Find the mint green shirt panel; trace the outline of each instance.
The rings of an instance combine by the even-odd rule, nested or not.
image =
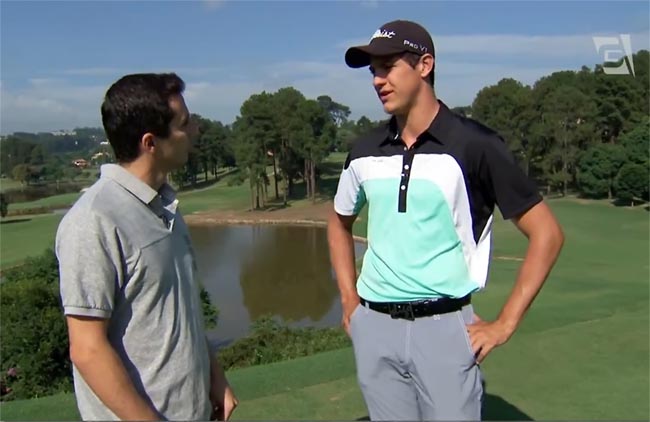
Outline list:
[[[360,296],[371,301],[407,301],[444,296],[461,297],[478,289],[477,284],[471,280],[463,252],[463,247],[456,231],[451,212],[444,195],[434,182],[423,179],[410,180],[407,193],[408,197],[407,213],[398,213],[398,193],[400,180],[393,178],[365,180],[362,184],[368,200],[368,245],[357,287]]]

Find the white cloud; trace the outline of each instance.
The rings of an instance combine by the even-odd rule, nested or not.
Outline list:
[[[209,10],[215,10],[220,8],[225,4],[226,0],[203,0],[202,2],[205,8]]]
[[[502,34],[441,36],[433,38],[437,52],[447,55],[458,54],[480,54],[519,57],[528,56],[540,58],[578,58],[587,57],[600,58],[592,40],[594,36],[605,35],[601,33],[591,33],[589,34],[563,35],[549,35],[539,36]],[[648,48],[648,41],[649,31],[631,34],[635,51],[644,48]]]
[[[336,101],[351,107],[351,117],[356,119],[363,114],[375,120],[386,117],[372,87],[372,79],[367,69],[350,69],[339,63],[309,61],[305,62],[292,62],[277,63],[269,67],[268,74],[274,82],[274,89],[288,85],[296,86],[306,97],[313,98],[325,94],[330,96]],[[566,70],[566,67],[509,65],[505,64],[486,64],[478,62],[458,61],[449,61],[438,65],[436,71],[436,91],[440,98],[451,106],[470,105],[479,90],[488,85],[495,84],[503,78],[509,77],[530,85],[543,76],[558,70]]]
[[[88,68],[79,68],[67,69],[61,72],[62,74],[72,76],[106,76],[119,74],[124,72],[124,70],[119,68],[103,67],[92,67]]]
[[[259,81],[252,82],[248,81],[240,82],[218,82],[201,81],[197,82],[188,82],[186,87],[185,96],[188,107],[191,112],[200,114],[205,117],[220,121],[226,124],[231,123],[239,113],[240,106],[245,100],[253,94],[258,93],[267,88]]]
[[[362,114],[374,119],[386,118],[373,89],[371,76],[366,69],[350,69],[338,62],[290,61],[271,64],[259,70],[263,76],[229,72],[225,74],[237,74],[234,78],[220,80],[216,83],[212,78],[187,77],[185,96],[190,111],[226,123],[231,123],[238,114],[242,103],[252,95],[263,91],[274,92],[283,87],[292,86],[299,90],[308,98],[315,98],[320,95],[328,95],[338,102],[349,106],[352,112],[351,118],[358,119]],[[2,85],[1,132],[68,129],[78,126],[97,126],[101,125],[99,108],[108,83],[104,86],[75,86],[64,80],[38,80],[26,89],[9,92]],[[457,61],[438,65],[436,79],[436,90],[442,100],[451,106],[470,104],[478,91],[486,85],[497,83],[501,78],[512,77],[526,84],[531,84],[540,77],[561,69],[550,67],[527,67]]]
[[[379,7],[379,0],[361,0],[360,3],[362,7],[369,9],[375,9]]]
[[[363,115],[376,119],[385,117],[371,84],[372,80],[367,69],[350,69],[345,66],[341,49],[353,44],[363,44],[368,40],[358,40],[339,44],[337,56],[331,60],[277,62],[259,68],[217,67],[165,68],[149,69],[144,71],[175,71],[187,81],[186,98],[191,111],[230,124],[238,114],[241,104],[251,95],[265,90],[272,92],[286,86],[294,86],[310,99],[327,94],[338,102],[349,106],[355,119]],[[510,77],[530,85],[543,76],[559,70],[578,70],[581,65],[592,66],[603,61],[593,44],[591,35],[543,36],[503,35],[461,35],[437,37],[438,59],[436,66],[436,90],[441,99],[451,106],[471,104],[477,92],[483,87],[497,83],[501,78]],[[32,79],[26,88],[16,89],[0,84],[2,99],[0,119],[2,133],[22,130],[33,131],[71,128],[75,126],[95,126],[100,124],[99,106],[106,89],[118,77],[136,69],[99,68],[69,69],[63,75],[97,76],[103,81],[82,85],[83,79],[69,80],[55,77]],[[633,51],[648,47],[648,32],[632,34]]]
[[[502,64],[485,64],[473,62],[457,62],[446,62],[436,66],[436,94],[450,106],[459,106],[470,105],[479,91],[484,87],[498,83],[501,79],[508,78],[514,79],[525,85],[533,85],[539,78],[560,70],[579,70],[565,67],[559,67],[541,66],[533,67]]]
[[[263,91],[274,92],[284,87],[292,86],[300,91],[308,98],[314,99],[320,95],[330,95],[335,101],[353,107],[355,112],[365,114],[381,112],[370,83],[369,74],[351,71],[335,64],[310,62],[288,62],[270,65],[264,72],[267,78],[250,78],[246,81],[236,82],[211,82],[205,81],[188,83],[185,94],[187,104],[191,111],[225,123],[233,122],[239,112],[242,103],[252,95]]]
[[[48,131],[60,129],[68,129],[78,126],[96,126],[100,123],[99,108],[106,88],[98,86],[74,86],[62,79],[33,79],[25,89],[9,91],[4,83],[0,89],[2,100],[0,104],[0,130],[3,134],[18,131]]]
[[[79,68],[67,69],[60,72],[63,75],[69,76],[110,77],[116,80],[123,75],[135,73],[160,72],[174,72],[183,78],[188,75],[208,75],[217,73],[224,70],[220,67],[188,67],[166,66],[144,69],[146,68],[122,68],[100,67]]]
[[[617,34],[595,32],[587,34],[561,35],[546,35],[542,36],[510,34],[500,34],[432,35],[437,57],[461,55],[466,57],[470,55],[478,55],[488,57],[498,57],[504,59],[519,59],[523,57],[530,58],[537,60],[565,58],[593,60],[595,64],[601,57],[596,50],[592,37],[606,35],[619,35]],[[631,33],[633,51],[650,48],[650,31]],[[370,33],[367,38],[358,38],[349,40],[336,44],[336,49],[346,49],[351,46],[367,44],[370,38]]]
[[[181,78],[185,79],[186,76],[193,76],[202,75],[213,76],[224,71],[226,69],[219,67],[169,67],[168,71],[177,73]]]

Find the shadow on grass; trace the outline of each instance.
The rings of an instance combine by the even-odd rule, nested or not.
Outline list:
[[[326,198],[330,200],[334,198],[338,184],[338,178],[326,178],[317,180],[317,197]],[[300,180],[293,185],[291,199],[301,199],[306,198],[306,186],[304,181]]]
[[[482,419],[488,421],[531,421],[534,419],[512,404],[500,397],[495,395],[486,394],[482,414]]]
[[[190,192],[194,190],[203,189],[212,186],[217,183],[220,179],[220,178],[211,178],[207,180],[197,181],[196,183],[192,184],[190,183],[183,186],[183,187],[177,190],[180,192]]]
[[[615,199],[611,201],[611,204],[617,207],[631,207],[629,208],[643,207],[646,211],[648,210],[650,206],[646,201],[642,200],[638,200],[638,199],[633,201],[629,200],[628,200]]]
[[[193,184],[187,181],[182,188],[177,190],[184,193],[207,188],[214,185],[219,182],[226,177],[232,176],[240,170],[237,168],[233,168],[220,171],[218,171],[216,177],[210,172],[207,179],[205,179],[205,173],[197,173],[197,182]]]
[[[28,222],[32,220],[28,218],[23,218],[21,219],[17,219],[0,221],[0,224],[10,224]]]
[[[533,419],[515,406],[498,396],[489,394],[485,394],[482,415],[482,421],[532,421]],[[370,421],[369,415],[359,418],[355,421]]]

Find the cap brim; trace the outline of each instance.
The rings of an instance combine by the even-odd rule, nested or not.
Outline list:
[[[386,56],[400,53],[407,50],[403,48],[392,47],[384,45],[383,46],[368,44],[370,45],[366,45],[350,47],[346,52],[345,57],[345,61],[348,66],[352,68],[359,68],[369,66],[373,56]]]

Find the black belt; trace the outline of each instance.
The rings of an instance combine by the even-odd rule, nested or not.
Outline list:
[[[464,306],[471,303],[471,294],[460,298],[443,298],[426,300],[411,302],[370,302],[360,297],[360,302],[363,306],[367,306],[371,309],[381,313],[390,314],[393,319],[402,319],[413,320],[417,318],[443,314],[458,311]]]

